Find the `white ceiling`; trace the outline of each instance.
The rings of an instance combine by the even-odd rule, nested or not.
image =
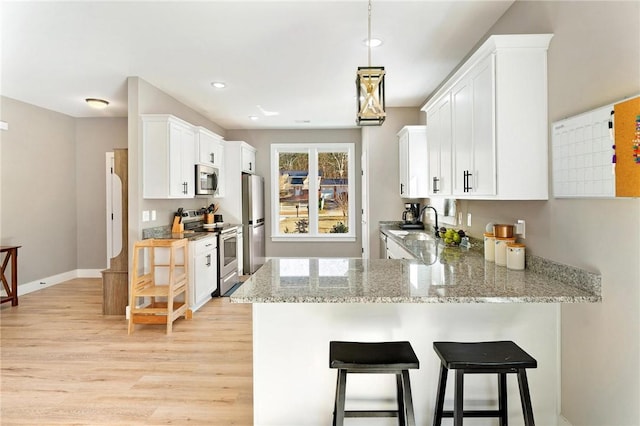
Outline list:
[[[227,129],[254,128],[342,128],[355,126],[355,76],[357,67],[367,65],[367,1],[263,1],[139,2],[2,2],[2,59],[1,92],[5,96],[77,117],[127,116],[127,76],[138,76]],[[388,107],[415,107],[421,104],[510,6],[514,1],[414,1],[374,0],[372,8],[372,36],[383,39],[383,45],[372,50],[372,65],[386,68],[386,98]],[[108,99],[112,104],[105,110],[92,110],[84,101],[88,96]],[[215,91],[209,84],[213,81],[225,81],[227,88]],[[250,121],[249,115],[257,115],[260,120]],[[265,115],[260,109],[280,114]]]

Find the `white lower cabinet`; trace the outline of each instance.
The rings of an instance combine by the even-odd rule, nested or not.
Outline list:
[[[394,241],[388,237],[387,242],[387,258],[392,259],[409,259],[411,260],[415,258],[411,253],[402,247]]]
[[[211,236],[200,240],[190,242],[189,248],[191,255],[189,273],[189,290],[190,306],[192,311],[196,311],[211,299],[211,295],[217,288],[218,283],[217,270],[217,240],[216,236],[212,235]]]

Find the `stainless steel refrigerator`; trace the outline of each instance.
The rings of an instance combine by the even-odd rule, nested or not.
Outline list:
[[[264,179],[260,176],[242,173],[242,177],[243,245],[243,266],[245,274],[253,274],[265,261],[265,235],[264,202]]]

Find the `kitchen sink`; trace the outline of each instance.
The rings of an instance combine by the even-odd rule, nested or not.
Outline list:
[[[431,241],[436,239],[433,236],[425,232],[410,232],[402,230],[389,230],[387,231],[395,236],[402,238],[405,241]]]
[[[406,241],[412,241],[410,240],[417,241],[431,241],[435,238],[428,234],[424,233],[410,233],[405,236],[402,238]]]

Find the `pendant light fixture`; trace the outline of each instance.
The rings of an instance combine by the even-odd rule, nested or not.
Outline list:
[[[371,0],[369,0],[368,5],[368,66],[366,67],[358,67],[356,79],[358,113],[357,114],[356,123],[361,126],[370,125],[382,125],[386,117],[385,106],[385,101],[384,80],[385,74],[384,67],[371,67]]]

